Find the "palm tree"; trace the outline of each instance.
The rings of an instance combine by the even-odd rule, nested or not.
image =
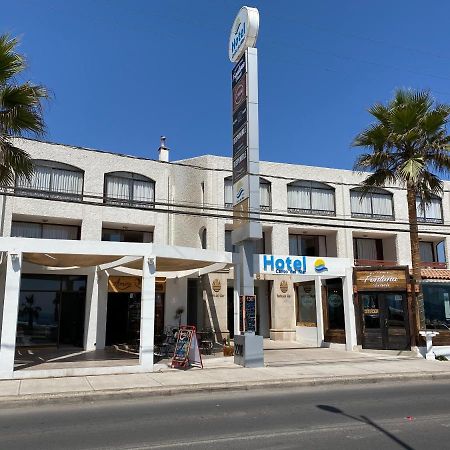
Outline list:
[[[412,291],[416,299],[416,320],[420,330],[426,329],[423,297],[421,283],[421,266],[419,246],[416,199],[420,200],[420,207],[424,209],[434,195],[442,195],[443,185],[438,175],[449,173],[450,169],[449,137],[446,130],[446,126],[450,113],[450,105],[439,104],[434,101],[429,92],[399,89],[395,93],[394,98],[385,105],[376,102],[368,111],[377,121],[356,136],[352,146],[363,147],[371,151],[358,156],[354,166],[355,171],[372,171],[363,182],[363,195],[373,187],[394,183],[406,188],[411,249],[412,271]]]
[[[26,66],[26,59],[15,51],[19,41],[6,34],[0,36],[0,187],[11,186],[16,177],[24,177],[30,180],[33,170],[32,161],[28,153],[13,145],[11,137],[23,137],[28,135],[39,136],[44,133],[45,127],[42,112],[42,101],[50,96],[43,86],[34,84],[29,81],[20,84],[18,78],[22,76]]]

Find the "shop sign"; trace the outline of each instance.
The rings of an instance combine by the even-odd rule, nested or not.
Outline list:
[[[347,258],[330,258],[326,257],[320,258],[304,256],[281,256],[264,254],[266,255],[258,255],[258,272],[269,274],[296,275],[320,275],[320,274],[341,276],[345,276],[345,269],[352,267],[352,261]]]
[[[233,114],[233,135],[235,135],[240,128],[247,122],[247,104],[245,101]]]
[[[339,294],[333,293],[328,296],[328,304],[332,307],[336,308],[341,306],[343,302],[343,300],[341,296]]]
[[[243,6],[239,11],[233,23],[230,34],[228,47],[229,49],[229,57],[231,62],[236,62],[248,47],[253,47],[256,43],[259,27],[259,13],[257,9],[251,7]]]
[[[238,227],[244,224],[249,222],[249,197],[238,204],[233,206],[233,225],[234,227]]]
[[[223,298],[224,296],[224,294],[222,292],[222,284],[220,280],[220,279],[217,278],[212,281],[212,286],[213,294],[212,292],[213,297],[219,298]]]
[[[355,276],[357,289],[362,291],[367,290],[379,290],[377,289],[385,290],[406,290],[406,274],[405,270],[378,270],[374,271],[357,271]]]
[[[289,292],[289,286],[290,280],[288,283],[288,281],[284,279],[279,282],[277,291],[276,292],[276,297],[279,298],[291,298],[291,294]]]
[[[121,293],[140,293],[142,289],[142,281],[141,277],[123,276],[112,276],[108,278],[108,292]],[[165,278],[160,277],[156,279],[155,284],[155,293],[165,293]]]
[[[246,197],[242,197],[242,195],[238,195],[239,193],[239,187],[235,186],[237,182],[248,173],[248,152],[246,147],[240,153],[233,158],[233,179],[234,187],[236,194],[235,202],[238,203]]]

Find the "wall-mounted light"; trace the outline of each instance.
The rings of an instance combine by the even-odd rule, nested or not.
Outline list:
[[[19,254],[14,252],[10,252],[9,254],[11,258],[12,261],[17,261],[19,258]]]
[[[153,265],[155,264],[155,260],[154,257],[147,257],[147,260],[148,264]]]

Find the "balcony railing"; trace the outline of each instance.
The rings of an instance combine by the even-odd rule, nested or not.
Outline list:
[[[396,261],[382,260],[380,260],[360,259],[356,259],[354,260],[355,266],[381,266],[385,267],[398,265]]]
[[[445,262],[434,262],[422,261],[421,263],[421,267],[425,268],[440,269],[446,269],[447,267],[447,263]]]

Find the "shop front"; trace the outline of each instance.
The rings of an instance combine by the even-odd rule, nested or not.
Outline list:
[[[86,276],[23,274],[21,278],[16,337],[16,347],[57,347],[64,346],[79,347],[83,346],[85,308],[86,298]]]
[[[321,258],[301,256],[288,256],[260,255],[258,262],[259,278],[272,281],[270,310],[271,320],[270,337],[274,340],[296,340],[306,345],[318,347],[327,346],[334,344],[345,344],[347,350],[353,350],[356,345],[356,333],[351,285],[352,261],[346,258],[325,257]]]
[[[106,321],[106,335],[105,342],[106,346],[120,345],[131,346],[135,346],[139,345],[141,308],[141,297],[142,281],[141,277],[125,276],[109,276],[108,283],[107,314]],[[163,334],[164,329],[165,279],[157,277],[155,281],[155,311],[154,328],[156,336]]]
[[[392,268],[374,268],[354,269],[354,286],[358,331],[358,342],[364,349],[411,350],[411,333],[410,328],[411,318],[411,299],[408,293],[409,275],[407,267],[396,267]]]
[[[450,271],[443,269],[423,269],[422,274],[423,278],[422,283],[422,287],[424,299],[424,304],[426,327],[427,331],[434,331],[438,333],[433,339],[433,347],[435,355],[441,354],[446,356],[450,356]],[[423,339],[418,341],[424,345]]]

